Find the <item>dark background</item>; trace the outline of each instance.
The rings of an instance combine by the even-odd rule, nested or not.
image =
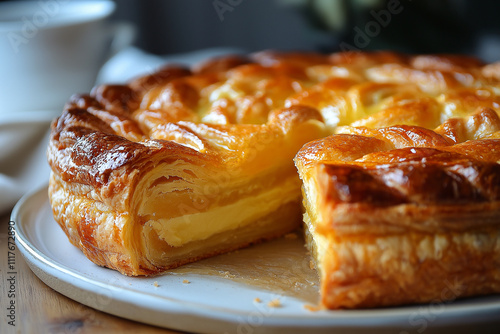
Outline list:
[[[222,46],[239,48],[243,51],[253,51],[265,49],[294,50],[307,50],[329,52],[350,48],[363,50],[388,49],[412,53],[458,53],[475,55],[487,61],[500,61],[500,1],[493,0],[300,0],[115,0],[118,6],[112,19],[132,21],[139,28],[135,45],[150,53],[166,55]],[[373,15],[387,12],[391,4],[398,3],[399,13],[391,15],[389,23],[382,26]],[[367,35],[367,27],[372,29],[371,36]]]
[[[246,51],[269,49],[294,50],[310,50],[328,52],[339,50],[341,45],[367,50],[388,49],[413,53],[460,53],[478,56],[487,61],[500,60],[500,1],[471,0],[392,0],[392,4],[399,3],[399,13],[391,16],[390,21],[384,28],[371,13],[388,10],[391,0],[221,0],[116,0],[118,8],[114,18],[130,20],[136,23],[140,31],[136,45],[152,53],[161,54],[177,53],[218,46],[238,47]],[[357,36],[360,30],[365,33],[366,25],[372,21],[379,25],[380,31],[367,39]],[[372,22],[370,28],[377,32]]]

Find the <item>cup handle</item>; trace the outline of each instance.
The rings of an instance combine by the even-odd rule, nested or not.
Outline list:
[[[132,24],[128,22],[115,22],[110,25],[109,33],[110,33],[111,42],[109,50],[108,55],[105,60],[106,62],[115,55],[122,50],[129,46],[134,42],[136,35],[137,31],[136,27]]]

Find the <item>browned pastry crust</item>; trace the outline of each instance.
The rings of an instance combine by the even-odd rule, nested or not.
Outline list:
[[[481,109],[466,119],[450,119],[434,131],[414,126],[396,126],[375,129],[361,128],[344,128],[343,133],[308,143],[297,154],[296,163],[304,183],[304,198],[309,246],[313,251],[321,279],[322,304],[329,308],[349,308],[382,306],[446,300],[467,296],[500,292],[500,154],[500,142],[498,138],[500,123],[498,115],[490,109]],[[472,126],[482,119],[480,128]],[[479,136],[487,139],[468,140]],[[464,124],[469,124],[469,129],[464,130]]]
[[[50,182],[49,195],[55,218],[74,245],[78,247],[96,264],[109,267],[128,275],[149,275],[199,259],[279,236],[296,229],[300,224],[300,183],[291,159],[305,142],[327,135],[319,110],[304,106],[283,107],[284,99],[308,80],[303,69],[286,63],[267,67],[255,63],[237,66],[251,61],[247,59],[230,57],[197,66],[195,72],[184,68],[168,66],[148,76],[139,78],[126,85],[106,85],[97,87],[88,95],[76,95],[68,102],[62,115],[53,123],[48,158],[53,171]]]
[[[171,65],[122,85],[99,85],[88,95],[73,96],[61,116],[54,122],[47,156],[52,169],[49,194],[54,216],[72,242],[94,262],[129,275],[150,275],[196,260],[284,234],[300,225],[300,183],[292,160],[298,150],[308,142],[333,134],[337,135],[306,144],[295,160],[304,183],[305,201],[310,220],[306,224],[322,280],[322,303],[330,308],[373,306],[432,300],[441,286],[435,273],[476,283],[484,276],[483,283],[466,289],[465,295],[499,291],[499,267],[498,217],[498,155],[499,66],[460,56],[409,56],[385,52],[320,54],[262,52],[245,57],[230,56],[201,63],[190,69]],[[475,264],[466,265],[456,258],[463,256]],[[410,289],[395,296],[391,288]]]

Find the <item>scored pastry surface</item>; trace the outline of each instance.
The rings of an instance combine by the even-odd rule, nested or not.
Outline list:
[[[55,218],[73,243],[92,261],[129,275],[151,275],[190,262],[285,234],[301,225],[301,183],[292,159],[304,144],[295,161],[304,185],[308,240],[322,278],[322,302],[328,307],[359,307],[426,301],[437,292],[431,288],[428,297],[390,300],[385,290],[398,277],[410,280],[406,267],[421,263],[416,276],[424,282],[440,285],[428,278],[422,260],[430,250],[423,245],[430,243],[436,247],[444,238],[455,256],[473,253],[489,260],[483,271],[499,265],[498,216],[500,125],[498,120],[500,67],[496,64],[486,65],[469,57],[428,55],[409,56],[386,52],[320,54],[262,52],[248,56],[230,56],[202,63],[190,69],[171,65],[122,85],[101,85],[87,95],[76,95],[68,102],[62,115],[53,123],[47,158],[52,168],[49,195]],[[498,292],[499,273],[490,271],[487,285],[462,295]],[[368,242],[385,242],[408,253],[384,253]],[[396,267],[376,267],[381,253]],[[457,274],[453,268],[467,269],[452,263],[439,274]],[[485,242],[488,246],[467,249],[469,243]],[[417,288],[416,279],[401,287]],[[419,239],[418,248],[406,239]],[[436,263],[444,259],[433,256]]]
[[[500,139],[498,139],[500,120],[492,109],[484,109],[466,119],[464,123],[472,123],[474,118],[491,118],[491,124],[455,141],[463,123],[450,119],[434,131],[414,126],[396,126],[375,129],[359,128],[344,128],[343,133],[308,143],[299,152],[295,160],[303,183],[306,229],[308,247],[312,250],[321,279],[321,303],[330,308],[349,308],[397,305],[500,292],[500,163]],[[453,296],[441,297],[451,283],[459,286]],[[487,139],[466,140],[468,136],[476,137],[480,130]]]

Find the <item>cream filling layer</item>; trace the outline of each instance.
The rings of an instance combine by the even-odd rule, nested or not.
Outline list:
[[[211,210],[168,219],[162,218],[148,221],[146,224],[156,232],[159,237],[173,247],[179,247],[192,241],[203,240],[208,238],[216,234],[234,229],[248,224],[275,211],[281,206],[297,199],[299,195],[299,183],[295,176],[289,178],[271,189],[258,195],[246,197],[238,201],[228,205],[215,208]]]
[[[308,247],[316,261],[316,265],[321,276],[323,272],[323,262],[328,252],[332,252],[332,242],[329,237],[321,233],[318,233],[317,228],[325,225],[329,218],[321,207],[324,203],[326,196],[322,191],[320,186],[321,170],[321,165],[315,165],[313,170],[302,170],[301,177],[303,182],[302,186],[303,202],[305,210],[303,216],[303,220],[309,235],[308,242]]]
[[[329,248],[329,240],[324,236],[316,232],[317,220],[317,216],[314,210],[316,207],[309,201],[309,197],[304,197],[305,202],[304,205],[306,210],[303,214],[303,220],[309,235],[309,242],[308,247],[312,254],[315,260],[318,271],[322,271],[322,263],[321,259],[323,259],[326,253]]]

